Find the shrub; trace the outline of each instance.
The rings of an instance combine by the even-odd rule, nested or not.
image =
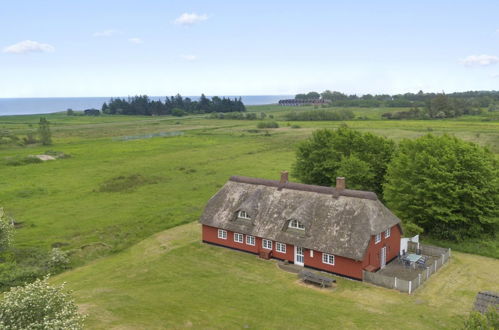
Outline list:
[[[465,321],[463,329],[468,330],[488,330],[499,329],[499,314],[495,307],[490,306],[488,310],[484,315],[478,312],[471,312],[469,316]]]
[[[174,108],[171,113],[174,116],[181,117],[187,115],[187,112],[183,110],[178,108]]]
[[[53,248],[49,254],[48,265],[49,268],[55,270],[60,270],[66,268],[69,263],[69,259],[66,252],[58,248]]]
[[[85,317],[79,314],[77,307],[70,293],[64,291],[64,284],[58,287],[49,285],[47,277],[24,286],[11,288],[9,292],[5,293],[4,298],[0,303],[0,329],[83,329],[83,322]]]
[[[295,125],[291,125],[292,130],[293,129],[297,129],[302,127],[299,125],[293,124]]]
[[[257,124],[257,128],[261,129],[266,128],[278,128],[279,126],[277,122],[273,121],[263,121],[265,122],[260,122]]]
[[[350,120],[354,118],[354,113],[350,110],[346,109],[332,110],[322,110],[296,111],[290,112],[285,114],[284,116],[287,120],[292,121],[335,121]]]
[[[14,232],[14,227],[13,222],[12,220],[7,218],[4,213],[3,208],[0,208],[0,252],[1,252],[7,249],[11,245]]]
[[[23,144],[25,145],[34,144],[38,142],[36,138],[34,133],[32,132],[28,132],[26,136],[27,137],[23,137]]]

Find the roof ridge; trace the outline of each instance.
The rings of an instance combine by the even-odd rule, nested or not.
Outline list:
[[[313,192],[332,195],[337,196],[354,197],[363,199],[376,200],[378,199],[376,194],[374,192],[357,190],[346,189],[338,190],[334,188],[330,187],[316,185],[312,185],[300,183],[288,182],[282,184],[277,180],[271,180],[258,178],[254,178],[242,176],[231,176],[228,181],[273,187],[281,189],[288,189],[302,191]]]

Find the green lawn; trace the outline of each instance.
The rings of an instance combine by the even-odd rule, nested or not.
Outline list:
[[[200,115],[180,118],[164,117],[117,116],[87,117],[52,114],[47,116],[52,126],[54,146],[0,146],[0,205],[21,224],[16,236],[16,247],[48,248],[53,244],[62,244],[63,248],[74,252],[73,258],[77,264],[109,252],[121,250],[156,232],[184,223],[195,221],[199,216],[205,203],[230,176],[234,174],[278,179],[279,171],[292,168],[296,143],[309,136],[314,129],[339,127],[340,122],[290,122],[279,121],[281,128],[256,130],[257,121],[219,120],[207,119]],[[350,127],[383,135],[395,139],[412,138],[431,132],[435,134],[449,133],[470,141],[480,143],[499,153],[499,122],[465,121],[460,120],[402,121],[361,120],[345,122]],[[43,163],[20,166],[7,166],[4,159],[43,153],[49,149],[71,154],[71,158]],[[0,116],[0,129],[7,129],[21,137],[29,130],[35,129],[39,116]],[[99,192],[101,185],[120,176],[129,176],[139,174],[152,183],[121,192]],[[126,141],[121,138],[162,132],[183,132],[182,136],[146,138]],[[264,110],[269,114],[298,109],[274,106],[262,106],[248,109],[257,112]],[[353,111],[378,111],[360,108]],[[97,243],[95,250],[86,245]],[[290,124],[298,124],[301,128],[291,128]]]
[[[280,270],[274,261],[264,261],[250,254],[200,243],[200,225],[192,223],[161,232],[118,254],[100,259],[56,277],[55,282],[67,282],[82,310],[89,315],[87,322],[88,328],[103,329],[117,328],[122,329],[198,328],[317,329],[335,328],[372,329],[386,328],[407,329],[438,329],[459,328],[471,308],[477,291],[482,290],[499,291],[499,286],[496,277],[499,272],[499,260],[459,253],[454,253],[450,262],[412,295],[338,277],[337,287],[333,289],[321,289],[301,284],[295,275]]]
[[[497,260],[457,253],[451,264],[413,296],[341,279],[337,290],[324,292],[299,285],[294,276],[278,270],[274,263],[258,260],[253,256],[201,244],[197,225],[191,224],[198,219],[207,200],[234,174],[277,179],[281,170],[291,170],[296,143],[306,138],[317,128],[336,128],[343,122],[286,122],[281,119],[285,111],[301,111],[307,108],[284,108],[276,106],[250,107],[250,111],[271,113],[281,128],[256,130],[257,121],[208,119],[201,115],[178,118],[165,117],[115,116],[88,117],[53,114],[46,116],[51,123],[54,144],[48,147],[0,145],[0,204],[18,223],[14,247],[19,258],[26,252],[35,261],[41,252],[57,245],[70,252],[75,269],[59,276],[57,280],[67,280],[75,292],[77,300],[90,315],[88,325],[97,328],[152,328],[169,327],[231,328],[235,327],[280,328],[329,327],[374,328],[385,327],[388,319],[401,328],[451,328],[461,323],[477,290],[498,289],[494,276],[498,271]],[[499,121],[481,121],[479,117],[429,121],[380,121],[381,113],[392,109],[364,109],[353,109],[357,116],[365,115],[373,120],[356,120],[345,122],[349,127],[382,135],[395,139],[412,138],[429,133],[439,134],[446,133],[486,146],[499,154]],[[39,116],[0,116],[0,130],[8,130],[20,137],[36,129]],[[72,158],[20,166],[8,166],[7,159],[43,153],[48,150],[62,151]],[[489,255],[498,258],[499,242],[494,241],[468,246],[471,252],[486,248]],[[121,181],[123,190],[102,192],[102,187]],[[175,132],[179,136],[146,138],[148,134]],[[0,265],[0,273],[11,273],[11,268]]]

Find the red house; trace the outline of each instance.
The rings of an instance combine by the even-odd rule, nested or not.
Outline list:
[[[288,261],[297,265],[313,268],[356,279],[362,280],[362,270],[374,271],[385,266],[387,262],[399,255],[401,232],[400,220],[379,201],[375,193],[345,189],[345,178],[338,178],[334,188],[288,182],[288,172],[282,172],[280,181],[234,176],[210,199],[201,218],[203,242]]]

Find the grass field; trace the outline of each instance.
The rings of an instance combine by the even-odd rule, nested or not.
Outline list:
[[[199,228],[191,223],[198,219],[207,200],[234,174],[277,179],[281,170],[292,168],[296,144],[318,128],[336,128],[343,122],[287,122],[282,120],[283,112],[303,110],[271,106],[259,106],[248,109],[273,115],[280,125],[278,129],[255,129],[258,121],[206,119],[203,115],[178,118],[166,117],[112,116],[90,117],[53,114],[46,116],[51,123],[54,144],[48,147],[0,145],[0,206],[18,222],[14,248],[48,252],[51,246],[60,246],[71,253],[74,270],[61,275],[57,280],[66,280],[90,315],[89,325],[96,328],[125,327],[159,328],[168,325],[179,328],[188,326],[226,328],[250,326],[259,328],[320,327],[336,324],[352,328],[379,327],[392,317],[406,328],[451,328],[460,323],[471,305],[473,295],[480,289],[498,289],[494,276],[498,271],[498,260],[456,253],[452,262],[413,297],[351,281],[341,280],[337,291],[325,292],[300,286],[292,275],[279,271],[272,262],[261,262],[253,256],[199,244]],[[499,122],[484,116],[451,120],[419,121],[382,121],[380,113],[397,109],[360,109],[354,109],[356,116],[367,116],[372,120],[354,120],[346,122],[349,127],[386,136],[398,141],[403,138],[413,138],[429,133],[438,134],[447,133],[485,146],[499,154]],[[0,130],[9,130],[20,137],[36,129],[39,116],[0,116]],[[19,166],[8,165],[8,159],[45,153],[48,149],[68,153],[71,158]],[[499,258],[499,242],[473,242],[456,248]]]
[[[450,262],[412,295],[402,293],[351,280],[339,278],[335,289],[321,289],[301,284],[295,274],[286,273],[278,268],[275,261],[264,261],[250,254],[200,243],[200,226],[194,223],[177,227],[157,234],[119,254],[101,259],[56,277],[55,282],[67,281],[83,311],[89,315],[87,326],[97,329],[133,329],[192,328],[320,329],[335,328],[368,329],[390,328],[399,329],[441,329],[459,328],[471,308],[477,291],[482,290],[499,291],[499,286],[496,276],[499,271],[499,260],[459,253],[454,253]]]

